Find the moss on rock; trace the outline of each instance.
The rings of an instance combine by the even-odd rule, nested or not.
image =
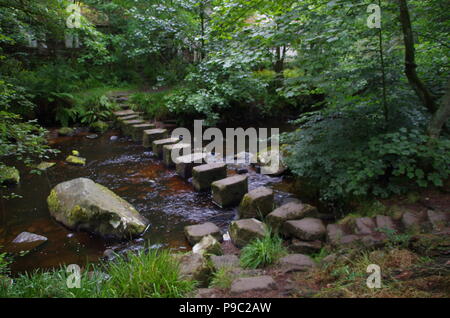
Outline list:
[[[5,166],[0,166],[0,184],[18,184],[20,181],[20,175],[19,171],[15,167]]]

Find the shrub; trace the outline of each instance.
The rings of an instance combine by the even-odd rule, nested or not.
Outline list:
[[[274,263],[281,257],[287,253],[286,249],[283,245],[283,240],[277,235],[272,235],[271,233],[267,233],[264,238],[255,240],[251,242],[242,249],[240,258],[240,262],[243,267],[248,268],[260,268]]]
[[[230,288],[235,277],[235,276],[232,272],[232,268],[230,267],[222,267],[217,271],[215,272],[210,284],[211,287],[216,287],[226,289]]]
[[[171,90],[166,90],[162,91],[149,93],[136,93],[132,95],[130,100],[133,105],[135,109],[145,112],[149,117],[157,120],[161,120],[168,119],[170,112],[166,105],[166,97],[171,94]]]

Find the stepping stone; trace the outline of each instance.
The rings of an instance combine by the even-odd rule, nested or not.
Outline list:
[[[192,251],[194,254],[207,255],[221,255],[223,254],[222,247],[218,240],[209,234],[208,236],[204,236],[201,241],[193,246]]]
[[[163,156],[163,146],[168,145],[175,144],[181,141],[180,140],[179,138],[165,138],[167,139],[162,139],[153,141],[152,146],[152,151],[155,156],[159,158],[162,158]]]
[[[122,129],[124,121],[132,120],[136,120],[141,119],[139,115],[135,114],[126,116],[120,117],[118,117],[116,121],[116,127],[120,129]]]
[[[153,141],[160,139],[168,138],[168,131],[165,129],[153,129],[149,130],[145,130],[143,133],[143,147],[148,148],[152,146]]]
[[[6,248],[7,252],[12,253],[19,253],[23,251],[30,251],[40,246],[48,241],[47,237],[28,232],[21,232]]]
[[[132,125],[131,129],[131,134],[133,141],[138,142],[142,142],[143,138],[143,132],[146,130],[153,129],[155,128],[155,124],[148,123],[144,123],[142,124]]]
[[[289,250],[290,250],[295,253],[306,254],[312,254],[320,252],[320,251],[322,247],[322,242],[318,240],[309,242],[307,241],[301,241],[297,239],[293,239],[290,245],[289,246]]]
[[[276,230],[281,228],[284,222],[291,220],[296,220],[301,219],[307,217],[313,217],[317,215],[317,209],[310,205],[294,201],[295,202],[290,202],[283,205],[267,215],[266,221],[272,228]]]
[[[196,191],[205,191],[210,189],[213,182],[219,180],[226,178],[227,174],[227,165],[224,163],[213,163],[211,164],[207,164],[198,166],[193,168],[192,171],[193,180],[192,181],[194,187]]]
[[[283,272],[287,273],[288,272],[301,271],[305,271],[309,269],[317,267],[315,263],[309,256],[301,254],[291,254],[284,257],[279,260],[279,263],[283,269]]]
[[[194,245],[201,241],[206,236],[210,235],[217,239],[220,243],[222,240],[222,235],[220,229],[214,224],[208,221],[207,223],[195,225],[187,226],[184,228],[184,232],[187,239],[191,245]]]
[[[355,230],[356,234],[369,235],[374,234],[376,227],[376,225],[373,219],[368,217],[360,217],[362,218],[357,218],[353,221],[355,221]]]
[[[177,174],[186,179],[192,177],[192,171],[193,167],[204,164],[205,159],[207,154],[203,153],[193,153],[195,154],[191,154],[179,157],[175,160]]]
[[[326,229],[321,219],[314,218],[305,218],[301,220],[296,220],[286,221],[283,226],[284,233],[289,237],[293,237],[297,238],[301,240],[310,241],[321,240],[325,238],[326,233]]]
[[[269,188],[265,187],[259,187],[245,194],[240,204],[238,211],[238,218],[258,218],[260,219],[264,217],[273,210],[274,202],[274,197],[273,190]]]
[[[202,256],[198,254],[189,253],[187,254],[174,254],[175,259],[179,262],[180,266],[180,270],[179,270],[181,278],[195,281],[199,282],[200,286],[198,287],[206,287],[210,279],[211,273],[211,269],[209,268],[207,260]]]
[[[450,213],[441,212],[430,210],[427,211],[427,216],[429,221],[432,225],[434,230],[440,231],[447,227],[450,217],[449,218]]]
[[[132,134],[132,126],[135,125],[144,124],[145,122],[144,120],[140,119],[134,119],[130,120],[127,120],[123,121],[121,127],[122,133],[126,136],[131,136]]]
[[[339,244],[343,236],[347,235],[347,230],[345,226],[341,224],[330,224],[326,226],[327,236],[327,241],[332,244],[337,245]]]
[[[248,191],[248,175],[236,175],[224,179],[213,182],[211,185],[213,201],[221,207],[228,207],[238,205],[241,201],[244,196]]]
[[[398,227],[394,220],[390,216],[378,215],[375,217],[376,227],[376,228],[380,230],[385,229],[391,230],[396,232],[398,231]]]
[[[239,248],[243,247],[252,241],[259,238],[263,238],[266,233],[266,228],[264,224],[260,221],[256,219],[252,218],[253,219],[243,219],[235,221],[232,221],[229,230],[230,236],[233,244]]]
[[[128,110],[124,110],[113,112],[113,114],[117,117],[132,115],[136,114],[135,113],[133,110],[129,109]]]
[[[239,278],[233,281],[230,292],[234,295],[243,293],[248,292],[260,291],[273,290],[277,288],[276,284],[272,277],[265,275],[266,276],[253,277],[249,277]]]
[[[176,144],[168,145],[163,146],[163,161],[164,165],[168,168],[172,168],[175,167],[175,160],[183,156],[183,153],[187,153],[191,151],[191,145],[187,143],[183,143],[181,142]]]
[[[240,262],[238,257],[235,255],[230,254],[226,255],[219,255],[221,256],[211,255],[210,260],[214,269],[214,271],[217,271],[223,268],[236,268],[240,266]]]

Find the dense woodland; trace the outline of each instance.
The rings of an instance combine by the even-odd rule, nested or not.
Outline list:
[[[131,101],[136,109],[160,120],[177,119],[179,125],[190,125],[194,119],[204,119],[208,125],[258,126],[262,123],[290,123],[295,129],[281,135],[283,162],[307,194],[340,214],[357,202],[418,193],[425,189],[443,189],[448,186],[450,167],[450,102],[449,61],[450,3],[442,0],[301,0],[84,0],[76,3],[81,7],[80,16],[68,0],[0,0],[0,179],[7,176],[6,160],[18,160],[32,167],[35,163],[52,156],[54,151],[46,143],[47,129],[51,127],[98,126],[107,121],[115,107],[106,97],[113,91],[132,91]],[[375,23],[373,4],[381,6],[381,28],[368,26]]]

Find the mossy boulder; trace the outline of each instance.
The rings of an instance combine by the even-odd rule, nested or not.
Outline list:
[[[109,128],[109,124],[105,122],[101,121],[97,121],[93,123],[92,123],[90,127],[92,131],[97,133],[102,134],[106,132]]]
[[[55,219],[71,229],[76,230],[84,230],[105,237],[117,238],[121,239],[130,238],[142,234],[146,229],[148,222],[133,206],[102,185],[98,184],[87,178],[79,178],[73,180],[61,183],[56,186],[52,189],[47,201],[50,213]]]
[[[51,168],[57,164],[54,162],[43,162],[39,163],[36,167],[36,169],[43,171],[45,171]]]
[[[0,184],[14,185],[19,183],[20,181],[20,175],[19,171],[15,167],[7,166],[0,166]]]
[[[70,136],[74,135],[75,130],[73,128],[67,127],[63,127],[58,130],[58,134],[61,136]]]
[[[84,166],[86,163],[86,159],[81,157],[70,155],[66,158],[66,162],[70,164],[75,165]]]

